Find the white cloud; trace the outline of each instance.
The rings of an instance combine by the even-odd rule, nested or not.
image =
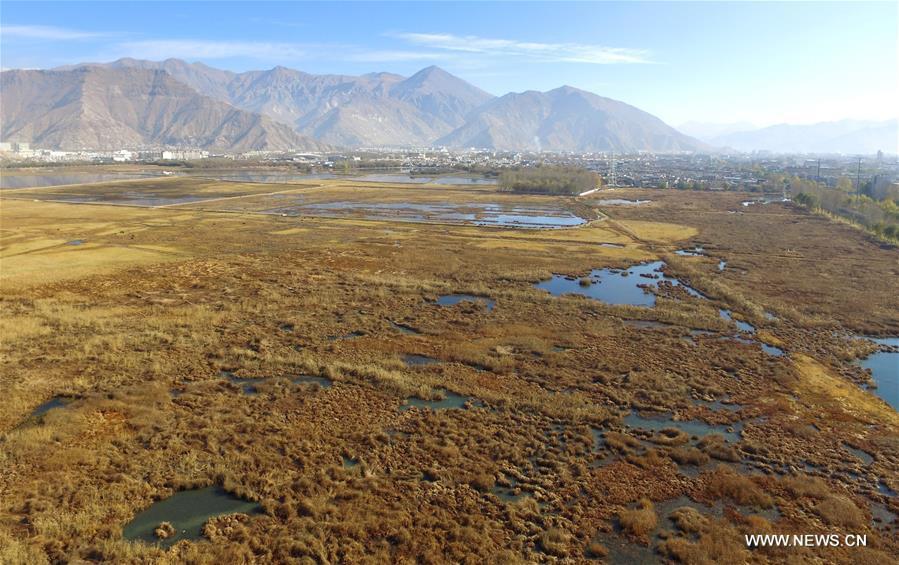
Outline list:
[[[0,29],[0,37],[11,37],[29,39],[40,39],[60,41],[67,40],[76,40],[93,39],[112,36],[116,34],[101,32],[90,32],[56,27],[52,26],[30,25],[3,25]]]
[[[316,59],[337,59],[356,62],[393,62],[453,59],[454,55],[449,53],[406,50],[369,50],[359,46],[331,44],[309,44],[266,42],[221,41],[192,39],[156,39],[118,43],[115,47],[118,56],[125,56],[143,59],[157,60],[169,58],[223,59],[228,58],[247,58],[265,61],[284,61]]]
[[[390,35],[412,43],[430,48],[462,53],[479,54],[488,56],[526,58],[542,62],[565,62],[595,64],[621,64],[650,63],[648,50],[575,43],[551,43],[529,42],[504,39],[486,38],[475,36],[460,36],[442,33],[395,33]]]
[[[218,59],[242,57],[265,60],[286,60],[306,58],[309,54],[309,48],[300,44],[286,43],[197,40],[179,40],[146,40],[119,43],[117,47],[123,54],[131,57],[154,60],[172,57],[179,58],[189,57],[196,59]]]
[[[397,62],[410,61],[433,60],[439,59],[444,60],[452,58],[445,53],[413,51],[391,50],[377,50],[373,51],[362,51],[346,55],[343,59],[359,62]]]

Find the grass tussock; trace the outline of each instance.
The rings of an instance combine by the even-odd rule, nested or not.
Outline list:
[[[589,543],[586,548],[585,553],[588,558],[595,559],[599,559],[604,558],[608,556],[609,552],[608,548],[598,541],[593,540]]]
[[[745,546],[743,534],[736,527],[721,521],[717,521],[702,527],[697,540],[693,541],[687,538],[678,536],[667,539],[661,542],[658,547],[660,553],[667,558],[677,563],[710,565],[720,563],[745,563],[750,561],[750,554]]]
[[[804,475],[794,475],[785,477],[780,480],[780,484],[791,494],[795,497],[807,497],[817,499],[823,499],[829,495],[831,491],[826,482],[822,478]]]
[[[719,434],[710,434],[705,436],[697,443],[697,447],[704,453],[711,457],[722,461],[737,462],[742,458],[737,448],[733,445],[726,443],[724,437]]]
[[[867,522],[864,512],[857,507],[849,498],[838,495],[831,495],[815,505],[814,510],[826,524],[844,527],[857,530],[864,527]]]
[[[715,499],[726,498],[740,505],[768,508],[773,507],[773,498],[765,492],[750,478],[739,474],[727,467],[719,466],[709,474],[706,486],[706,493]]]
[[[687,506],[674,510],[670,515],[671,520],[680,531],[689,534],[698,534],[706,530],[709,525],[709,519],[701,514],[697,509]]]
[[[672,449],[668,453],[669,457],[679,464],[685,465],[702,466],[708,463],[710,458],[704,451],[692,446],[679,446]]]
[[[388,369],[376,364],[356,365],[340,362],[327,365],[327,374],[352,379],[362,379],[385,393],[406,397],[414,396],[426,400],[434,400],[440,397],[439,392],[429,385],[420,382],[420,378],[413,374],[396,370]]]
[[[558,557],[564,557],[568,555],[571,538],[569,533],[559,528],[552,528],[540,534],[540,546],[543,551],[551,555]]]
[[[653,504],[649,499],[643,498],[638,503],[636,508],[621,511],[618,516],[620,525],[625,532],[633,536],[640,538],[645,538],[658,526],[658,518]]]

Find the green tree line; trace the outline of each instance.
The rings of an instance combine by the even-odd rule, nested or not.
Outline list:
[[[846,219],[862,226],[880,237],[892,240],[899,240],[899,190],[894,188],[884,192],[880,198],[870,196],[873,192],[871,187],[863,187],[857,195],[850,179],[844,177],[839,179],[835,188],[828,187],[814,181],[795,177],[784,179],[795,202],[812,210],[823,211]]]
[[[499,190],[522,193],[557,194],[572,195],[600,187],[601,183],[601,178],[597,173],[576,167],[548,166],[540,166],[536,167],[505,170],[499,174]]]

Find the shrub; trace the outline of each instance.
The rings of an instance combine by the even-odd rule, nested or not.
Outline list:
[[[833,495],[827,498],[815,506],[815,511],[827,524],[854,528],[862,528],[866,523],[865,514],[850,500],[846,497]]]
[[[664,445],[682,445],[690,441],[690,436],[685,432],[676,428],[666,428],[657,432],[653,437],[651,441],[657,444]]]
[[[159,539],[162,540],[166,539],[172,536],[176,533],[174,528],[171,523],[167,522],[162,522],[154,531],[155,536]]]
[[[632,449],[636,449],[640,446],[640,442],[631,436],[623,433],[609,431],[604,434],[604,439],[609,447],[620,452],[628,452]]]
[[[750,561],[748,552],[742,541],[742,537],[731,525],[720,522],[709,525],[707,529],[701,533],[699,539],[695,544],[681,537],[677,537],[666,540],[659,545],[659,551],[664,555],[676,561],[683,563],[709,564],[716,563],[746,563]]]
[[[677,528],[686,533],[699,533],[708,527],[709,520],[694,508],[686,506],[677,509],[672,512],[670,516]]]
[[[566,556],[568,552],[567,548],[570,542],[570,534],[558,528],[551,528],[543,533],[540,538],[540,545],[544,552],[555,556],[562,557]]]
[[[644,498],[639,501],[637,508],[623,511],[619,514],[619,518],[620,524],[624,531],[629,533],[635,536],[642,537],[647,535],[655,529],[658,523],[658,519],[653,504],[649,499]]]
[[[804,475],[784,477],[781,481],[781,485],[794,496],[799,497],[809,497],[818,499],[822,499],[828,496],[830,490],[825,482],[821,478]]]
[[[717,498],[728,498],[741,505],[749,505],[764,508],[770,508],[773,504],[772,498],[758,487],[750,478],[740,475],[728,468],[718,467],[712,474],[708,482],[707,489],[710,494]]]
[[[587,557],[594,558],[605,558],[608,554],[608,549],[603,545],[597,541],[593,541],[589,543],[586,549],[586,553]]]
[[[718,434],[711,434],[702,438],[696,445],[704,452],[715,459],[732,462],[737,462],[741,460],[741,456],[737,450],[733,445],[727,444],[722,436]]]
[[[695,447],[689,446],[681,446],[672,449],[669,453],[670,457],[679,464],[685,464],[697,466],[702,466],[709,462],[710,459],[708,455]]]
[[[495,481],[493,476],[487,473],[481,473],[476,475],[471,479],[470,483],[473,488],[478,491],[483,492],[487,491],[494,485]]]

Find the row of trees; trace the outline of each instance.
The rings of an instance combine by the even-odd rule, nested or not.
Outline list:
[[[568,195],[576,194],[596,188],[601,187],[601,178],[597,173],[583,169],[574,167],[550,166],[545,165],[541,166],[506,170],[500,173],[498,182],[500,190],[521,193],[557,194]]]
[[[879,236],[894,240],[899,240],[899,191],[894,189],[884,192],[882,198],[874,198],[865,194],[856,194],[850,181],[841,179],[836,188],[831,188],[811,180],[793,178],[785,180],[795,202],[812,210],[819,210],[842,217],[867,229]]]

